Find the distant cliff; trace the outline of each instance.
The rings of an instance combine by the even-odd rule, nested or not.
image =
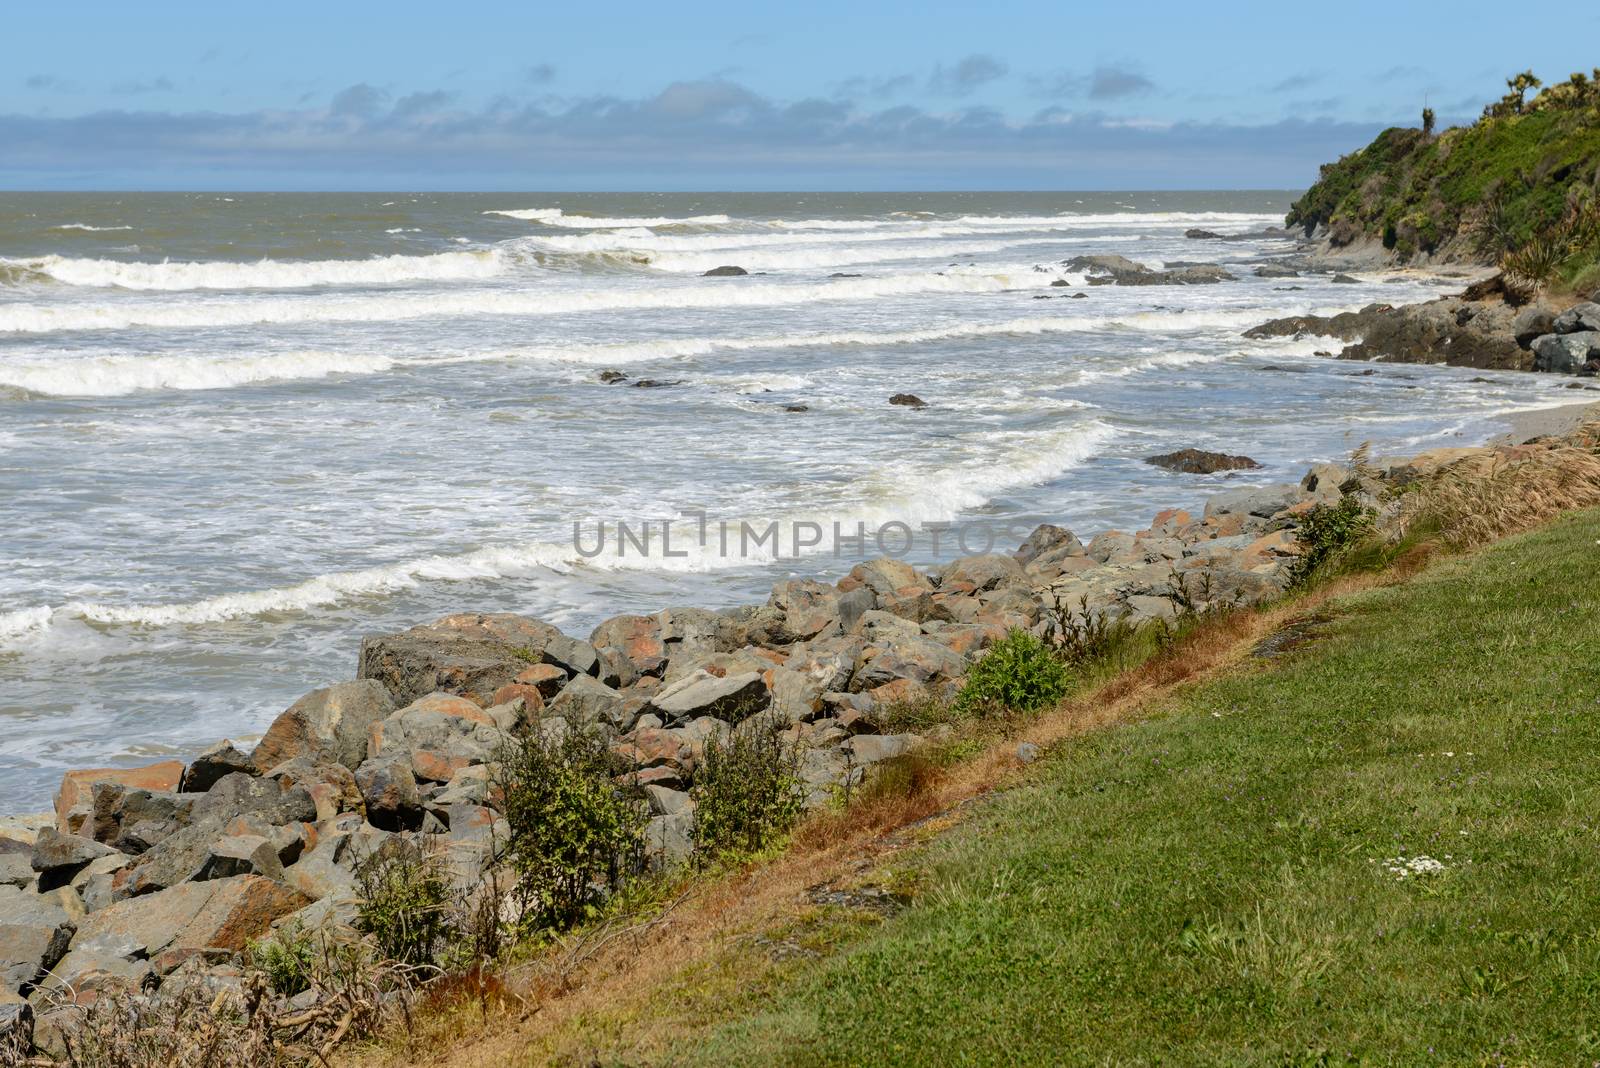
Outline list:
[[[1393,262],[1470,262],[1500,265],[1510,281],[1528,288],[1555,287],[1586,291],[1600,282],[1600,70],[1591,77],[1575,73],[1569,80],[1546,87],[1529,71],[1508,80],[1508,93],[1473,124],[1434,133],[1432,111],[1424,111],[1422,129],[1390,128],[1368,146],[1322,168],[1320,180],[1292,205],[1286,223],[1325,238],[1332,252],[1364,253]]]

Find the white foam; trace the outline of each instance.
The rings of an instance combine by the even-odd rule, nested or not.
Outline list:
[[[1185,351],[1176,351],[1128,361],[1113,368],[1093,368],[1081,370],[1078,377],[1080,382],[1086,382],[1125,377],[1150,371],[1219,362],[1229,358],[1233,353],[1204,353]]]
[[[361,260],[277,261],[268,259],[247,263],[220,261],[146,263],[64,257],[56,255],[20,260],[0,260],[0,265],[23,269],[74,286],[166,291],[221,289],[296,288],[326,285],[365,285],[415,281],[481,279],[499,274],[509,262],[500,249],[474,252],[453,252],[419,256],[393,255]]]
[[[959,321],[919,329],[892,331],[865,330],[727,337],[703,336],[609,343],[534,346],[449,353],[374,354],[302,351],[233,357],[107,355],[0,365],[0,385],[35,394],[67,396],[113,396],[154,389],[196,390],[228,388],[270,381],[385,372],[397,368],[507,360],[602,366],[707,356],[715,353],[842,346],[898,346],[951,340],[1082,332],[1124,327],[1152,333],[1182,333],[1204,328],[1227,328],[1259,322],[1259,312],[1149,312],[1125,316],[1039,316],[990,321]],[[1272,352],[1311,354],[1316,342],[1274,342]],[[795,376],[761,376],[768,389],[793,389],[805,383],[779,384]]]
[[[134,228],[126,225],[110,226],[98,226],[90,224],[76,223],[67,223],[51,227],[56,230],[90,232],[102,232],[129,231]]]
[[[41,629],[49,626],[53,612],[49,606],[36,606],[0,614],[0,640],[14,638],[23,634]]]
[[[734,260],[748,270],[774,270],[801,268],[824,268],[890,261],[930,260],[947,261],[1023,246],[1061,245],[1063,238],[1032,238],[1020,237],[1002,240],[943,241],[849,244],[777,249],[739,249],[710,252],[654,252],[637,256],[654,268],[672,272],[700,273]]]
[[[261,323],[382,322],[478,315],[528,316],[639,309],[793,306],[833,300],[857,301],[932,293],[993,293],[1007,289],[1048,285],[1048,277],[1026,270],[1015,272],[940,274],[918,273],[810,284],[777,284],[732,280],[646,289],[574,290],[473,290],[373,296],[241,298],[180,303],[40,304],[22,302],[0,305],[0,332],[43,333],[66,330],[125,329],[135,327],[176,328],[239,326]]]
[[[730,216],[723,214],[683,217],[620,218],[566,215],[561,209],[512,209],[484,211],[485,215],[498,215],[560,227],[587,229],[609,229],[655,227],[686,225],[725,225],[731,222]]]
[[[713,535],[703,547],[693,541],[699,520],[685,521],[675,528],[672,547],[687,554],[586,555],[577,544],[541,541],[487,547],[457,555],[435,555],[397,563],[321,575],[291,586],[218,595],[183,604],[119,605],[77,601],[54,607],[40,606],[0,616],[0,639],[14,639],[66,619],[105,624],[156,627],[211,624],[271,614],[301,612],[409,589],[426,582],[454,582],[524,576],[542,568],[565,572],[581,566],[603,570],[701,571],[753,565],[796,554],[794,523],[813,523],[830,532],[836,522],[850,538],[859,522],[871,530],[890,521],[916,524],[948,521],[990,499],[995,491],[1048,481],[1097,452],[1116,432],[1098,420],[1047,434],[990,434],[970,443],[974,461],[947,469],[904,467],[886,471],[847,488],[854,501],[833,509],[775,517],[781,533],[774,552],[762,544],[743,554],[735,541],[726,553]],[[744,520],[761,531],[773,517]],[[826,537],[821,545],[801,547],[814,553],[833,546]],[[586,549],[593,546],[592,528],[580,541]]]
[[[306,351],[297,351],[249,357],[214,358],[199,356],[108,356],[0,365],[0,383],[39,394],[62,396],[118,396],[144,390],[212,390],[285,379],[315,379],[337,374],[368,374],[390,370],[397,362],[384,355]]]

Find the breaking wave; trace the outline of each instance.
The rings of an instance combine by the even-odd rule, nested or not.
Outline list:
[[[324,574],[290,586],[217,595],[186,603],[118,606],[80,600],[57,606],[36,606],[0,615],[0,640],[14,639],[51,626],[59,617],[102,624],[156,627],[211,624],[270,614],[301,612],[413,588],[423,583],[502,579],[527,575],[541,568],[565,572],[580,567],[609,570],[702,571],[764,563],[808,551],[827,551],[834,543],[795,544],[796,523],[831,532],[835,523],[853,538],[858,522],[870,532],[885,522],[924,523],[945,522],[989,501],[996,492],[1051,480],[1097,453],[1118,432],[1096,419],[1048,434],[1000,432],[978,435],[966,443],[971,460],[946,468],[897,467],[852,485],[847,491],[854,500],[802,514],[748,519],[757,530],[776,520],[780,533],[775,551],[759,544],[751,554],[725,554],[714,537],[698,548],[692,540],[699,520],[686,521],[674,532],[673,545],[687,548],[688,556],[592,554],[593,538],[578,544],[536,540],[519,544],[486,547],[456,555],[434,555],[390,564]]]
[[[326,285],[366,285],[416,281],[482,279],[501,273],[510,261],[500,249],[475,252],[452,252],[421,256],[393,255],[361,260],[279,261],[267,259],[245,263],[221,261],[147,263],[73,258],[51,255],[30,259],[0,260],[0,268],[8,267],[68,285],[154,291],[174,291],[218,289],[299,288]]]

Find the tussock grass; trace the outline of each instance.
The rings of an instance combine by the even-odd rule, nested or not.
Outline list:
[[[1600,505],[1600,455],[1581,443],[1593,441],[1593,424],[1590,431],[1569,439],[1575,443],[1546,448],[1533,447],[1510,458],[1499,452],[1466,457],[1444,467],[1403,498],[1402,528],[1409,536],[1435,535],[1452,549],[1465,549],[1530,529],[1567,512]]]

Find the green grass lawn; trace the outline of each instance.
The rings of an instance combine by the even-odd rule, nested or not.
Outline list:
[[[1050,754],[1022,786],[983,804],[969,820],[918,852],[898,876],[917,889],[913,908],[718,1009],[672,1057],[689,1063],[884,1064],[1589,1064],[1600,1061],[1600,542],[1600,513],[1590,512],[1430,570],[1412,583],[1339,601],[1322,642],[1199,688],[1145,720],[1078,739]]]

